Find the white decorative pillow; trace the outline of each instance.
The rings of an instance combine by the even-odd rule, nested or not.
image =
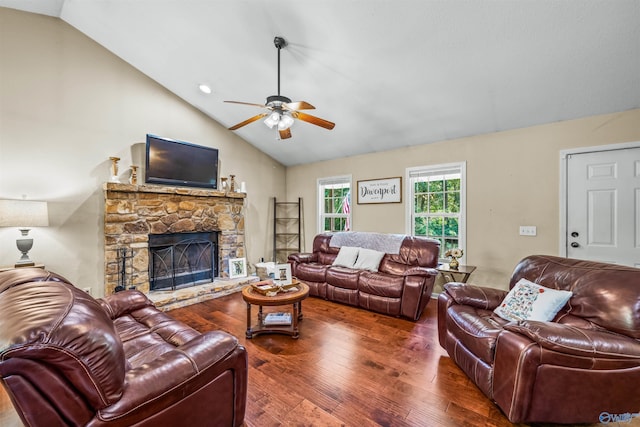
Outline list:
[[[572,291],[556,290],[544,287],[525,279],[520,279],[516,284],[509,292],[499,307],[494,310],[494,313],[508,321],[530,320],[543,321],[551,321],[572,296]]]
[[[360,248],[356,247],[342,246],[337,256],[332,265],[353,268],[359,253]]]
[[[385,254],[384,252],[375,251],[370,249],[360,248],[359,252],[358,257],[353,268],[358,269],[368,270],[373,272],[377,272],[380,263]]]

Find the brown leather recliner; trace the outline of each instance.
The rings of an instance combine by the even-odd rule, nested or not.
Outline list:
[[[510,279],[510,289],[523,278],[548,288],[571,291],[573,295],[551,322],[524,320],[509,322],[494,314],[493,310],[503,301],[507,291],[458,283],[448,283],[438,299],[438,324],[440,344],[455,362],[485,394],[497,404],[512,422],[592,423],[632,419],[640,410],[640,269],[610,264],[549,256],[531,256],[521,260]]]
[[[97,300],[71,284],[61,276],[35,268],[22,268],[0,273],[0,371],[2,382],[23,422],[28,426],[159,426],[178,425],[201,426],[241,426],[244,420],[247,389],[247,353],[234,336],[219,331],[201,333],[156,309],[143,293],[136,291],[125,291]]]

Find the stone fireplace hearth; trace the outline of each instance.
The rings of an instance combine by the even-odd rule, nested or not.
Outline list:
[[[149,261],[149,235],[159,235],[173,233],[213,232],[217,233],[218,276],[212,284],[201,286],[187,293],[195,293],[199,300],[207,299],[204,294],[214,297],[216,292],[221,291],[227,294],[249,282],[251,278],[237,279],[228,279],[228,262],[230,258],[245,257],[244,234],[244,214],[243,209],[245,193],[225,193],[221,191],[201,189],[142,184],[137,185],[108,182],[104,184],[105,202],[104,232],[105,266],[105,295],[113,294],[124,278],[127,287],[133,286],[151,297],[157,292],[150,292]],[[168,292],[159,292],[153,300],[165,298]],[[176,291],[172,290],[173,299],[184,299],[184,296],[175,295]],[[121,253],[127,254],[126,259],[122,260]]]

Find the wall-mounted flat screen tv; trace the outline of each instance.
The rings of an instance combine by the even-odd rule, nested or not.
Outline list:
[[[218,173],[218,149],[160,137],[147,133],[146,142],[146,159],[145,182],[157,184],[196,187],[216,189]]]

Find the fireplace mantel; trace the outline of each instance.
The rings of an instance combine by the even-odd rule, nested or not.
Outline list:
[[[220,274],[222,278],[228,277],[228,259],[245,256],[244,233],[244,193],[227,193],[216,190],[168,186],[145,184],[126,184],[107,182],[103,187],[105,198],[104,229],[105,269],[105,295],[113,293],[118,283],[118,272],[122,265],[118,260],[118,251],[125,248],[131,256],[125,263],[125,271],[128,281],[127,286],[133,286],[145,293],[149,293],[149,259],[148,242],[150,234],[181,233],[185,232],[214,231],[219,233],[219,260]]]
[[[127,184],[110,182],[106,182],[102,188],[106,191],[120,192],[127,193],[144,193],[167,194],[201,197],[217,197],[235,199],[243,199],[247,196],[245,193],[233,192],[226,193],[219,190],[195,188],[168,186],[149,184]]]

